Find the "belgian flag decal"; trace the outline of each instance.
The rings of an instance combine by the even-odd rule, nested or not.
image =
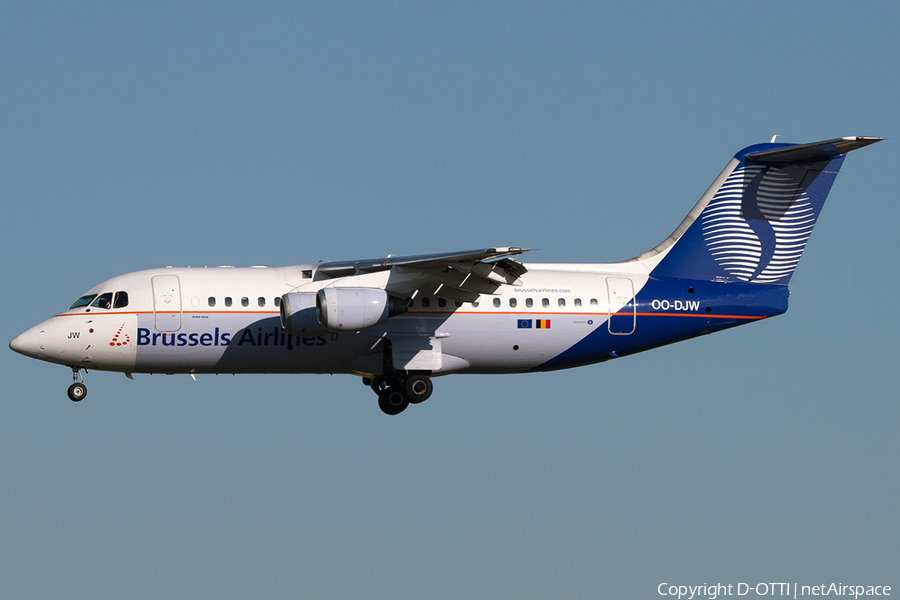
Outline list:
[[[535,327],[538,329],[549,329],[551,326],[551,321],[549,320],[544,320],[538,319],[536,320],[535,321]]]

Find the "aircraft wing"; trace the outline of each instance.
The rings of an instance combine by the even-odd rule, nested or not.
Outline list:
[[[353,261],[338,261],[321,263],[317,269],[317,273],[330,277],[340,277],[386,270],[395,266],[407,268],[420,268],[451,267],[464,264],[472,264],[492,259],[521,254],[532,249],[501,247],[476,250],[408,256],[389,256],[385,258],[359,260]]]
[[[409,294],[418,291],[458,301],[473,301],[480,294],[496,294],[502,284],[521,285],[520,277],[528,271],[521,263],[509,257],[527,252],[532,249],[509,247],[493,248],[410,256],[389,256],[385,258],[320,263],[317,268],[317,278],[338,278],[391,270],[386,290],[400,294]]]

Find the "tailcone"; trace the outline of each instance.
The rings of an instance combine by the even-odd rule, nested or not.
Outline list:
[[[719,293],[714,309],[720,314],[732,314],[747,317],[772,317],[785,313],[788,308],[788,298],[790,293],[786,285],[768,284],[718,284]]]

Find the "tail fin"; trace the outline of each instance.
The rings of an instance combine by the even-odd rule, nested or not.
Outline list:
[[[739,151],[674,233],[656,248],[636,259],[652,267],[652,276],[685,278],[728,282],[749,282],[786,285],[792,276],[846,153],[882,140],[875,137],[846,137],[838,139],[802,145],[758,144]]]

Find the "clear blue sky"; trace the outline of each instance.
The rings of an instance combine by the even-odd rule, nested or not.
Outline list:
[[[539,248],[531,262],[606,262],[630,258],[668,236],[737,149],[781,135],[783,141],[807,142],[847,135],[880,135],[890,140],[850,154],[792,282],[791,308],[785,316],[602,365],[551,374],[441,377],[429,402],[396,418],[384,417],[357,378],[334,376],[151,377],[90,373],[88,399],[77,406],[65,398],[68,370],[0,351],[0,598],[236,598],[655,598],[658,583],[778,582],[900,585],[900,396],[897,389],[897,262],[900,9],[895,3],[374,3],[31,3],[6,4],[0,11],[0,240],[6,308],[0,321],[3,342],[68,305],[91,286],[119,273],[164,265],[272,265],[509,245]]]

